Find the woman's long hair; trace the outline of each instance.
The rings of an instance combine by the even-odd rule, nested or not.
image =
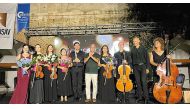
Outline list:
[[[33,56],[37,56],[37,52],[36,49],[34,53]],[[36,48],[36,46],[40,46],[41,49],[41,45],[40,44],[36,44],[35,47]]]
[[[160,37],[158,37],[153,40],[153,44],[155,44],[156,40],[157,41],[161,44],[161,50],[164,50],[165,45],[164,44],[164,39]],[[155,46],[153,45],[153,50],[156,50]]]
[[[25,52],[23,50],[25,46],[28,46],[28,47],[29,51],[28,49],[28,54],[30,50],[29,48],[29,45],[25,44],[22,46],[22,50],[20,54],[23,54]]]
[[[111,55],[109,52],[109,47],[107,45],[103,45],[101,48],[101,57],[103,54],[103,48],[106,47],[107,49],[107,53],[110,57]]]
[[[48,49],[51,45],[53,49],[52,53],[54,53],[54,47],[51,43],[50,45],[48,45],[46,50],[46,54],[49,55]]]
[[[60,54],[62,55],[62,51],[65,50],[66,52],[66,56],[69,56],[68,51],[67,49],[63,48],[60,50]]]

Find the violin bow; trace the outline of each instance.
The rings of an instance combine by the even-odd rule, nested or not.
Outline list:
[[[169,54],[166,55],[170,55],[173,51],[174,53],[174,51],[178,46],[182,44],[182,41],[178,43],[169,53]],[[166,61],[167,56],[161,61],[162,63],[165,59]]]

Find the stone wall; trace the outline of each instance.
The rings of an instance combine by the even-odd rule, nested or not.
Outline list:
[[[123,16],[127,17],[127,14],[128,4],[113,4],[109,3],[103,4],[96,4],[98,3],[91,4],[87,3],[87,4],[72,4],[64,3],[54,4],[42,3],[44,4],[37,3],[33,3],[35,4],[31,4],[30,19],[30,27],[43,27],[72,26],[93,25],[99,25],[112,24],[119,23],[123,22],[121,20]],[[40,37],[34,37],[29,39],[29,44],[33,46],[38,43],[42,44],[42,48],[46,48],[47,45],[52,44],[54,39],[53,37],[46,38]],[[23,31],[19,33],[15,33],[15,39],[21,42],[26,43],[26,38],[24,34],[25,31]]]
[[[125,15],[126,17],[127,13],[128,5],[126,4],[73,4],[64,3],[60,4],[31,4],[31,9],[30,26],[33,27],[41,27],[56,26],[54,27],[61,26],[76,26],[87,25],[106,24],[121,23],[120,19]]]

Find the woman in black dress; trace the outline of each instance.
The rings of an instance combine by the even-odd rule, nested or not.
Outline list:
[[[38,43],[35,47],[35,51],[36,51],[34,55],[33,56],[33,62],[34,60],[36,64],[34,65],[30,80],[31,80],[30,85],[30,93],[29,102],[32,103],[38,104],[43,102],[44,98],[43,80],[43,71],[42,73],[41,71],[42,75],[41,77],[36,74],[36,73],[40,74],[39,73],[35,71],[37,71],[36,67],[37,69],[37,65],[42,68],[42,65],[40,65],[43,59],[43,56],[41,52],[41,47]]]
[[[61,54],[61,56],[59,60],[58,73],[57,86],[58,84],[57,88],[58,90],[58,95],[61,96],[61,101],[63,101],[67,102],[68,98],[67,100],[67,97],[73,94],[71,79],[71,76],[69,67],[73,66],[72,65],[71,62],[71,58],[67,56],[67,52],[65,48],[62,48],[60,52]]]
[[[160,63],[161,65],[161,63],[165,57],[164,46],[164,41],[161,37],[157,37],[159,38],[154,39],[153,44],[154,42],[153,50],[150,54],[150,61],[153,72],[153,82],[155,83],[159,81],[159,77],[156,72],[157,67]]]
[[[43,99],[47,102],[51,102],[51,103],[56,101],[57,99],[57,80],[56,75],[57,77],[56,70],[57,65],[58,61],[58,57],[57,59],[58,56],[54,54],[54,47],[51,45],[50,44],[47,48],[47,52],[45,53],[47,53],[44,58],[44,60],[46,64],[43,66],[45,66],[43,72],[44,70],[44,93],[45,99]]]
[[[103,45],[101,49],[101,57],[99,65],[100,66],[99,75],[99,88],[98,86],[99,90],[97,91],[99,91],[98,95],[100,100],[104,103],[114,103],[116,99],[115,90],[114,77],[112,73],[112,78],[108,79],[103,76],[103,72],[105,71],[106,61],[105,63],[106,58],[109,58],[110,60],[111,56],[109,52],[109,49],[107,45]]]

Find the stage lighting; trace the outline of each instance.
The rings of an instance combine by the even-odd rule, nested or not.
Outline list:
[[[56,37],[54,40],[54,44],[55,46],[58,45],[59,41]]]
[[[120,41],[124,40],[123,37],[118,37],[118,41]]]
[[[96,38],[97,43],[101,45],[104,45],[105,44],[109,46],[109,45],[113,43],[113,41],[112,43],[113,39],[112,35],[97,35]]]
[[[61,38],[57,37],[55,37],[54,42],[54,46],[57,47],[61,46],[62,45],[62,41]]]
[[[115,52],[119,51],[118,45],[119,41],[117,39],[115,42],[114,40],[112,47],[111,45],[111,49],[110,52],[112,56],[113,56]]]

